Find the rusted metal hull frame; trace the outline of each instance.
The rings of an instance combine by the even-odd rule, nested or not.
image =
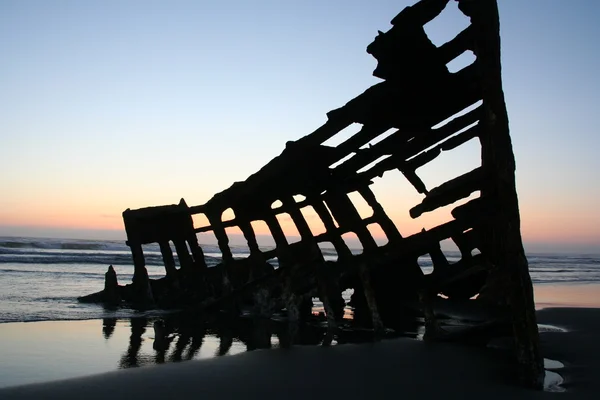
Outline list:
[[[532,287],[520,234],[518,203],[515,185],[515,167],[500,74],[500,43],[496,0],[459,0],[459,7],[471,20],[471,25],[439,48],[430,42],[422,26],[440,13],[449,0],[423,0],[399,13],[388,32],[380,34],[366,50],[379,61],[374,75],[384,79],[342,107],[327,113],[328,121],[316,131],[299,140],[287,144],[285,150],[256,173],[216,195],[203,205],[188,207],[183,200],[177,205],[124,211],[123,216],[135,267],[134,284],[145,302],[155,300],[149,290],[142,245],[159,242],[168,277],[189,290],[208,308],[252,297],[257,312],[266,317],[276,306],[285,307],[293,324],[301,319],[301,303],[316,294],[323,301],[329,326],[325,343],[331,343],[341,317],[338,294],[352,284],[368,309],[375,332],[382,332],[395,296],[416,296],[421,299],[429,326],[438,329],[429,304],[431,297],[443,292],[459,297],[479,293],[478,301],[509,306],[523,383],[539,389],[543,374],[533,302]],[[412,219],[478,193],[480,197],[453,209],[451,221],[404,238],[371,191],[372,181],[392,170],[400,171],[424,198],[409,211]],[[482,167],[430,189],[415,172],[445,151],[452,150],[477,137],[481,145]],[[195,235],[206,232],[214,233],[223,258],[217,279],[213,279]],[[251,251],[246,260],[234,259],[226,228],[239,227]],[[277,246],[271,250],[260,250],[252,222],[265,222]],[[477,61],[455,73],[449,73],[445,64],[466,51],[474,51]],[[276,216],[288,214],[301,235],[300,242],[290,244]],[[359,132],[334,148],[323,144],[353,123],[363,124]],[[462,259],[450,264],[439,246],[444,239],[452,239],[460,249]],[[325,227],[325,232],[315,236],[301,210],[312,207]],[[356,191],[372,209],[372,216],[363,219],[348,195]],[[418,258],[428,253],[434,262],[434,273],[426,278],[418,268]],[[362,254],[353,254],[343,235],[354,233],[364,249]],[[380,247],[367,227],[378,223],[389,242]],[[331,243],[338,254],[338,261],[326,261],[318,244]],[[387,281],[396,276],[403,293],[394,293]],[[194,227],[193,216],[203,214],[210,224]],[[391,129],[396,131],[373,145],[368,143]],[[177,270],[169,242],[175,246],[180,266]],[[231,208],[235,218],[224,221],[223,213]],[[488,276],[484,285],[478,281],[474,276]],[[277,258],[278,270],[268,263]],[[450,122],[434,128],[452,116]],[[474,248],[482,254],[472,257]]]

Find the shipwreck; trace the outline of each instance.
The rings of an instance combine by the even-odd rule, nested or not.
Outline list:
[[[322,301],[328,330],[322,343],[330,343],[343,319],[346,303],[340,293],[353,288],[352,303],[355,321],[372,330],[375,339],[387,329],[400,329],[408,304],[418,303],[425,321],[427,339],[442,340],[450,336],[439,327],[431,302],[439,296],[480,304],[498,311],[498,318],[472,326],[471,332],[493,332],[499,321],[504,322],[515,342],[515,352],[523,384],[540,389],[544,373],[539,347],[531,281],[520,233],[520,221],[515,179],[515,167],[501,77],[499,19],[496,0],[458,0],[458,7],[472,21],[467,28],[438,48],[428,37],[423,26],[441,13],[449,0],[422,0],[398,13],[387,32],[381,32],[366,49],[378,62],[373,74],[382,80],[340,108],[327,112],[327,121],[315,131],[298,140],[287,142],[284,151],[243,182],[237,182],[201,205],[176,204],[123,211],[123,217],[134,266],[133,283],[119,287],[112,267],[107,273],[105,290],[81,299],[117,303],[124,300],[140,304],[188,304],[203,310],[225,309],[237,313],[242,305],[265,317],[283,309],[290,323],[300,323],[311,315],[312,298],[317,297]],[[412,219],[469,197],[469,201],[452,208],[452,220],[404,238],[371,189],[372,182],[391,170],[398,170],[423,198],[408,211]],[[444,152],[451,151],[474,139],[481,144],[481,166],[436,187],[430,187],[419,177],[418,170]],[[166,275],[162,280],[149,280],[142,245],[157,242],[162,253]],[[223,260],[216,266],[208,267],[196,234],[214,232]],[[233,258],[226,229],[234,227],[241,229],[251,253],[245,258]],[[253,223],[259,221],[267,225],[276,247],[266,252],[260,249]],[[281,214],[289,215],[302,239],[291,244],[277,217]],[[475,62],[451,74],[446,64],[469,50],[475,55]],[[312,206],[326,230],[315,236],[301,210]],[[360,124],[360,130],[335,147],[323,143],[352,124]],[[439,243],[449,239],[460,249],[460,261],[449,262]],[[373,215],[364,219],[348,196],[356,192],[369,206]],[[364,251],[354,255],[343,236],[349,232],[357,236]],[[388,239],[386,245],[379,245],[368,228],[375,223]],[[419,257],[428,255],[433,263],[433,272],[425,275],[419,265]],[[337,261],[325,260],[322,249],[325,242],[336,249]],[[233,210],[233,217],[225,218],[224,211]],[[207,223],[196,227],[200,215]],[[384,134],[374,145],[366,145]]]

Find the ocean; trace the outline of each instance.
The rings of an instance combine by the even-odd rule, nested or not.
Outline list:
[[[115,268],[120,284],[131,283],[133,266],[129,249],[123,241],[113,241],[0,237],[0,323],[17,322],[98,319],[107,318],[127,318],[159,315],[166,311],[152,310],[143,312],[131,309],[108,310],[99,305],[78,303],[77,297],[102,290],[104,283],[104,274],[110,264]],[[535,286],[600,283],[600,255],[548,254],[529,253],[528,258],[532,279]],[[157,245],[148,245],[144,247],[148,272],[152,279],[164,276],[162,257]],[[216,246],[202,245],[209,267],[218,263],[220,254]],[[431,260],[424,256],[418,261],[426,273],[432,270]],[[246,257],[248,248],[232,247],[234,257]],[[458,253],[446,252],[450,262],[458,259]],[[332,257],[334,252],[324,249],[325,258]]]
[[[80,304],[77,297],[101,290],[104,285],[104,274],[109,264],[114,266],[121,284],[131,283],[133,269],[130,251],[123,241],[109,241],[0,237],[0,369],[0,388],[10,386],[85,376],[132,367],[149,367],[165,363],[229,356],[257,349],[281,347],[290,342],[285,320],[276,316],[268,321],[246,318],[231,321],[226,315],[218,314],[209,321],[166,310],[109,309],[97,304]],[[600,256],[555,254],[528,254],[537,307],[600,307]],[[303,327],[295,341],[295,345],[315,345],[323,340],[325,322],[316,322]],[[153,277],[163,277],[164,269],[158,246],[144,247],[149,275]],[[369,331],[342,331],[336,335],[333,345],[373,340]],[[208,266],[219,263],[218,248],[203,245]],[[403,332],[402,336],[419,337],[424,329],[417,324]],[[431,260],[422,256],[418,262],[426,273],[432,271]],[[234,257],[247,256],[247,249],[233,247]],[[335,258],[335,251],[324,249],[325,258]],[[458,259],[458,253],[446,252],[450,262]],[[351,293],[346,292],[342,295],[348,300]],[[315,300],[315,310],[320,308]]]

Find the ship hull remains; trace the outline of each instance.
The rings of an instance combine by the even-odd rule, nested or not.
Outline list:
[[[346,304],[340,293],[353,288],[352,304],[355,322],[372,330],[375,338],[382,336],[386,329],[401,329],[406,318],[415,316],[409,304],[417,304],[425,320],[427,340],[460,340],[441,329],[433,305],[442,296],[449,301],[472,303],[494,312],[494,318],[474,324],[462,337],[473,338],[492,334],[499,325],[507,327],[514,340],[521,380],[528,386],[541,389],[544,372],[539,347],[531,281],[521,239],[518,202],[515,184],[515,167],[501,78],[499,21],[496,0],[459,0],[459,9],[472,20],[469,26],[439,48],[429,40],[423,26],[443,12],[448,0],[423,0],[399,13],[392,21],[393,28],[378,35],[366,50],[379,61],[373,75],[383,80],[338,109],[329,112],[327,121],[313,133],[287,144],[283,152],[243,182],[237,182],[202,205],[189,206],[182,200],[179,204],[124,211],[123,215],[135,270],[132,284],[123,288],[107,273],[107,289],[86,299],[117,303],[124,300],[147,305],[192,305],[206,311],[219,309],[237,312],[243,307],[251,307],[257,316],[266,317],[284,309],[291,327],[309,319],[313,297],[321,299],[328,328],[322,343],[328,344],[334,339],[343,321]],[[423,198],[406,213],[416,219],[443,207],[450,207],[450,220],[432,228],[404,237],[373,191],[371,185],[390,171],[398,171]],[[442,154],[474,141],[481,146],[481,166],[435,187],[428,187],[417,172]],[[161,281],[151,281],[146,270],[142,245],[159,243],[167,275]],[[209,232],[215,235],[223,262],[209,269],[196,235]],[[239,260],[232,255],[227,230],[234,228],[241,230],[249,249],[249,256]],[[256,223],[266,224],[276,247],[264,252],[257,242]],[[476,61],[456,72],[449,72],[447,64],[465,52],[473,52]],[[280,224],[282,215],[293,222],[301,240],[292,244]],[[448,261],[440,242],[451,239],[461,252],[459,261]],[[351,125],[360,127],[356,133],[333,147],[325,143]],[[315,235],[303,212],[312,209],[325,229]],[[423,274],[418,258],[428,255],[433,262],[433,273]],[[368,206],[370,216],[364,217],[351,199],[358,197]],[[352,252],[347,237],[356,237],[363,250],[359,255]],[[337,260],[326,260],[322,250],[325,245],[335,249]],[[373,231],[380,232],[388,242],[384,245],[378,244]]]

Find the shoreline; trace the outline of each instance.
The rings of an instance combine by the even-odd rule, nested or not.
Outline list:
[[[582,282],[565,282],[539,283],[533,284],[536,310],[541,310],[547,308],[600,308],[600,282],[580,281]],[[62,321],[66,322],[100,320],[104,318],[129,319],[132,318],[160,318],[164,316],[168,316],[182,312],[182,310],[154,309],[143,311],[135,311],[127,308],[132,314],[113,315],[108,311],[102,315],[81,318],[49,319],[34,319],[19,321],[4,321],[0,320],[0,326],[7,324],[21,323],[56,322]],[[103,305],[93,305],[101,308]]]
[[[95,399],[141,397],[152,399],[188,395],[193,392],[206,398],[272,398],[284,396],[288,398],[330,398],[333,392],[337,398],[386,398],[395,394],[408,398],[436,396],[485,396],[490,399],[503,398],[544,398],[558,394],[547,392],[535,392],[520,388],[514,380],[513,366],[507,361],[506,352],[454,344],[428,343],[406,338],[397,338],[376,343],[339,345],[326,348],[315,346],[296,346],[291,349],[259,350],[225,357],[166,364],[162,366],[135,368],[76,378],[0,389],[0,397],[5,400],[42,398],[67,400],[78,398]],[[558,371],[564,378],[563,388],[567,391],[558,395],[576,398],[592,398],[600,387],[596,380],[600,370],[596,362],[600,347],[594,336],[600,326],[600,308],[547,308],[537,312],[539,323],[566,328],[566,332],[545,329],[540,335],[544,358],[561,362],[565,366]]]
[[[164,368],[174,364],[205,363],[220,365],[225,359],[268,352],[307,352],[307,368],[321,368],[313,365],[309,357],[329,357],[326,352],[314,353],[313,346],[295,345],[291,350],[279,348],[280,332],[269,331],[272,349],[268,350],[255,350],[247,341],[252,339],[248,333],[233,332],[226,326],[218,327],[192,323],[173,332],[166,350],[158,351],[154,346],[155,340],[152,322],[174,314],[146,315],[129,317],[99,318],[76,320],[38,321],[0,323],[0,354],[4,355],[0,367],[0,398],[4,398],[5,391],[17,387],[26,388],[41,385],[58,385],[66,379],[70,381],[106,376],[119,381],[113,374],[129,376],[130,370]],[[543,354],[545,358],[562,362],[566,366],[557,372],[564,377],[567,394],[573,391],[600,390],[593,382],[599,371],[593,360],[600,355],[600,350],[593,337],[600,327],[600,285],[595,283],[535,285],[538,322],[542,329],[540,334]],[[385,339],[382,343],[396,343],[402,351],[388,348],[389,344],[337,344],[334,353],[356,346],[366,349],[380,346],[402,358],[423,351],[421,342],[405,338]],[[443,350],[455,354],[450,357],[427,355],[436,358],[435,362],[452,368],[455,358],[461,358],[464,346],[450,345],[455,350]],[[270,368],[270,356],[250,357],[261,368]],[[422,372],[403,370],[409,382],[413,379],[424,379],[416,376]],[[510,372],[505,371],[501,374],[503,382],[511,387]],[[345,368],[347,363],[354,364],[350,359],[337,365],[334,359],[330,368]],[[475,355],[479,368],[490,368]],[[362,350],[357,350],[357,361],[366,356]],[[379,356],[367,363],[380,363]],[[568,329],[564,333],[553,326]],[[401,378],[389,376],[392,382]],[[438,379],[445,379],[441,370]],[[409,352],[403,357],[402,350]],[[416,360],[420,366],[424,361]],[[147,379],[153,379],[151,373]],[[191,360],[183,363],[177,361]]]

